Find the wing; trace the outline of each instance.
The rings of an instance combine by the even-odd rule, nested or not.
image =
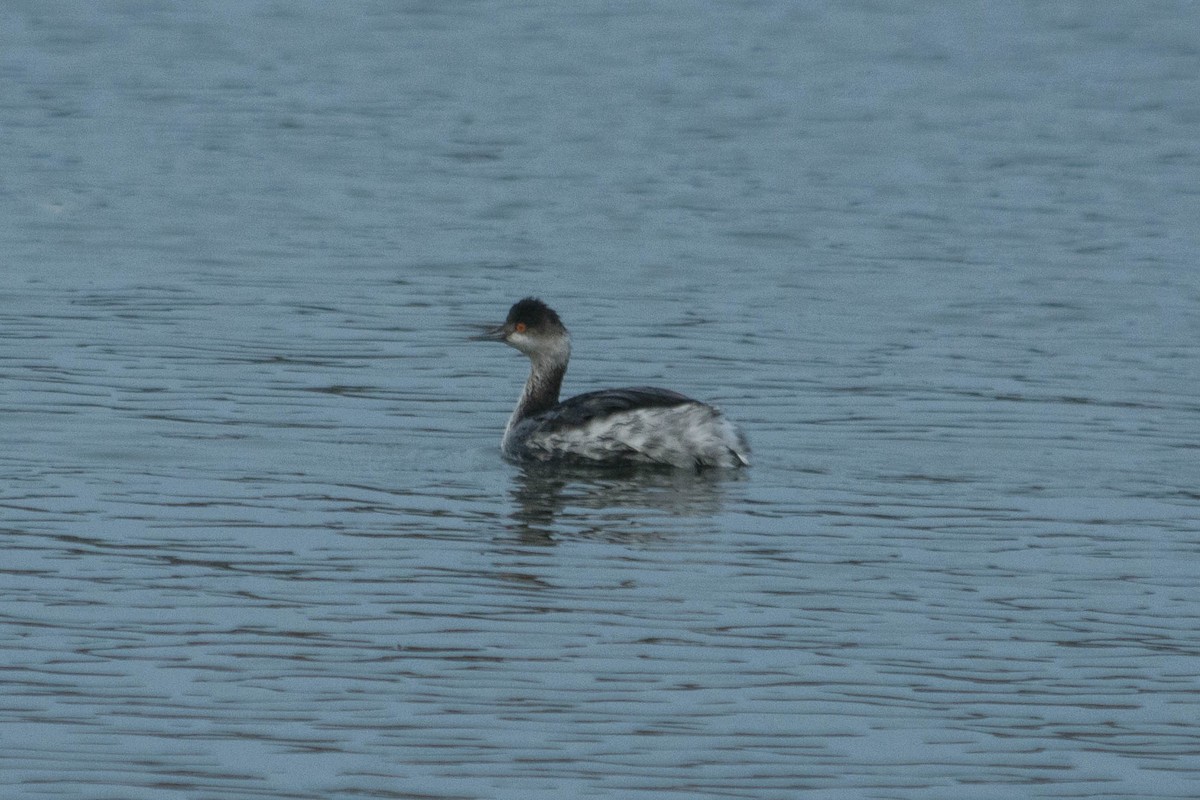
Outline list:
[[[588,463],[653,463],[677,467],[736,466],[747,463],[745,438],[712,407],[673,391],[650,387],[631,387],[587,393],[569,399],[551,409],[521,421],[522,433],[515,437],[519,443],[509,455],[543,461],[576,459]]]
[[[564,428],[577,427],[618,413],[647,408],[670,407],[697,401],[674,391],[652,387],[630,387],[618,389],[609,389],[586,393],[571,398],[537,417],[539,431],[551,432]]]

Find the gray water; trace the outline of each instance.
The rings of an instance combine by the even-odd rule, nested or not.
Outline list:
[[[28,2],[0,9],[0,796],[7,798],[1194,798],[1200,793],[1200,7],[1192,4],[555,3]],[[529,472],[500,460],[498,440],[526,367],[514,351],[465,339],[527,293],[554,304],[575,336],[569,393],[622,384],[660,384],[718,404],[751,436],[755,465],[740,475]]]

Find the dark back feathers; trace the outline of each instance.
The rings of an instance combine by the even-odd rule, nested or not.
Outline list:
[[[538,416],[539,429],[547,431],[577,426],[618,413],[646,408],[667,407],[696,402],[692,399],[674,391],[652,387],[630,387],[617,389],[607,389],[582,394],[568,399]]]

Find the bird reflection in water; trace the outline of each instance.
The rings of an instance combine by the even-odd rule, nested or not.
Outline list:
[[[608,539],[626,541],[659,538],[652,520],[657,516],[686,517],[709,517],[721,512],[726,486],[745,479],[742,474],[725,471],[694,472],[668,469],[626,468],[525,464],[514,477],[511,494],[515,503],[511,526],[525,542],[550,544],[566,536]]]

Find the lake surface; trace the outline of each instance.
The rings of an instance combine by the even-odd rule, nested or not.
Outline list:
[[[0,10],[0,797],[61,798],[1193,798],[1200,794],[1200,47],[1200,7],[1189,3],[980,5],[837,3],[479,3],[29,2]],[[638,383],[667,386],[718,404],[749,433],[755,465],[741,474],[619,474],[524,470],[501,460],[497,444],[527,366],[516,352],[465,337],[533,293],[561,312],[576,342],[567,392]]]

